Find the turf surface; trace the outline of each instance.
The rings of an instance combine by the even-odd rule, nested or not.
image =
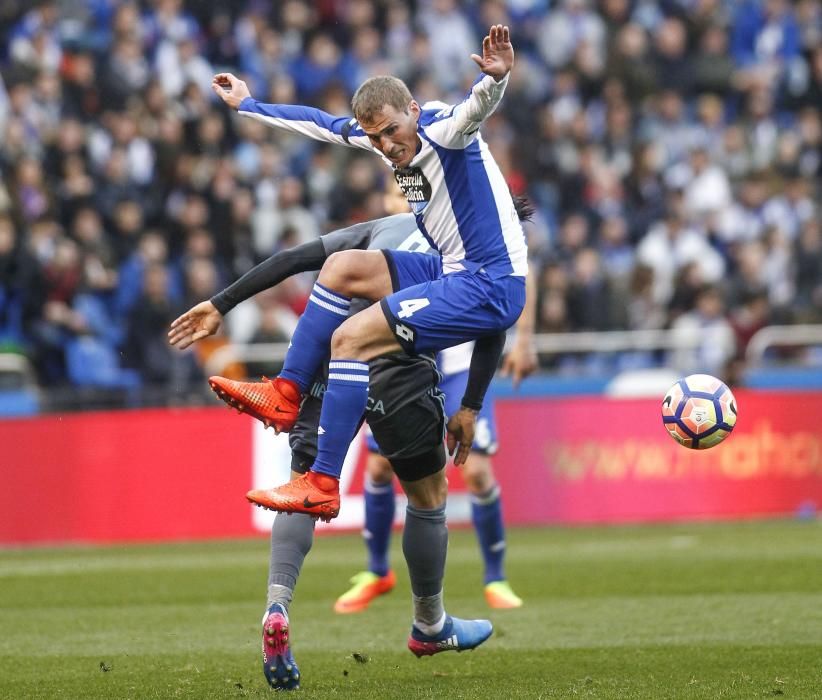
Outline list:
[[[487,611],[481,595],[479,559],[472,531],[452,532],[446,583],[447,610],[464,617],[491,617],[496,634],[476,652],[416,659],[404,648],[410,620],[409,589],[396,536],[392,554],[400,579],[397,589],[360,615],[335,616],[330,607],[364,557],[358,536],[319,537],[308,560],[291,612],[293,649],[303,675],[301,698],[646,698],[822,698],[822,527],[819,522],[771,521],[625,528],[519,529],[509,531],[508,575],[527,605],[516,611]],[[268,544],[263,540],[113,548],[0,550],[0,698],[254,698],[270,696],[260,669],[259,626],[264,600]]]

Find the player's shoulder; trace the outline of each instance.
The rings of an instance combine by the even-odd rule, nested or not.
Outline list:
[[[351,117],[341,128],[341,135],[346,142],[348,142],[353,138],[367,138],[367,135],[364,131],[355,117]]]
[[[451,117],[454,111],[455,105],[449,105],[440,101],[430,101],[422,104],[419,122],[420,126],[427,126]]]

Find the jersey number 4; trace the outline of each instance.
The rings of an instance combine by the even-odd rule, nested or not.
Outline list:
[[[431,302],[426,298],[419,298],[415,299],[404,300],[400,301],[400,312],[397,314],[398,318],[407,318],[412,316],[416,312],[428,306]]]

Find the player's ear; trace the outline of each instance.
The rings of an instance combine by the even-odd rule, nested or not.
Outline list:
[[[413,117],[414,121],[418,121],[420,113],[421,113],[421,109],[419,105],[413,98],[408,107],[408,111],[411,115]]]

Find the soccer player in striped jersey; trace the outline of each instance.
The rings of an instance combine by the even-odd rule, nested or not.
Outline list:
[[[483,40],[482,55],[471,55],[483,73],[463,102],[450,106],[439,103],[419,106],[401,80],[385,76],[372,77],[358,88],[352,101],[354,118],[335,117],[309,107],[263,104],[252,98],[245,83],[227,72],[214,76],[214,90],[229,106],[268,125],[329,142],[376,151],[391,168],[416,217],[418,228],[442,257],[422,256],[403,251],[342,251],[325,263],[294,336],[281,373],[273,382],[241,383],[213,376],[209,383],[222,399],[282,431],[290,430],[297,416],[300,402],[331,346],[329,386],[324,398],[317,460],[305,477],[266,492],[259,504],[279,511],[308,513],[331,519],[339,513],[339,477],[346,451],[367,402],[368,360],[403,350],[413,353],[436,351],[476,339],[476,361],[495,362],[501,335],[518,319],[524,304],[527,266],[525,238],[502,174],[478,132],[482,121],[493,112],[502,97],[514,59],[508,28],[495,24]],[[473,427],[480,406],[469,397],[451,420]],[[348,319],[352,296],[381,302]],[[466,458],[473,435],[457,446],[458,458]]]

